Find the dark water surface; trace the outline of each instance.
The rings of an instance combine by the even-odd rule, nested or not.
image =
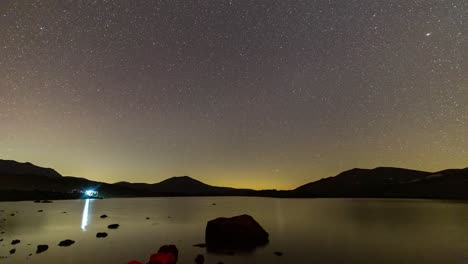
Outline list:
[[[125,263],[132,259],[144,261],[163,244],[176,244],[180,252],[179,263],[192,263],[197,254],[204,254],[208,264],[220,261],[227,263],[434,263],[468,263],[468,203],[430,200],[374,199],[285,199],[238,197],[200,197],[196,198],[150,198],[56,201],[50,204],[37,204],[30,202],[6,202],[0,204],[0,231],[6,233],[0,235],[0,263]],[[249,254],[237,254],[232,256],[208,254],[201,248],[192,245],[204,242],[204,232],[207,221],[222,216],[232,216],[245,213],[252,215],[270,234],[270,244]],[[36,255],[35,250],[37,244],[49,244],[49,251]],[[66,239],[76,240],[76,244],[65,248],[57,247],[58,243]],[[107,224],[120,223],[120,229],[108,231]],[[108,238],[96,238],[96,232],[108,232]],[[14,246],[10,244],[13,239],[20,239],[21,243]],[[285,252],[282,257],[274,256],[275,251]],[[16,248],[16,254],[10,255],[9,250]],[[103,214],[109,215],[105,220],[99,217]]]

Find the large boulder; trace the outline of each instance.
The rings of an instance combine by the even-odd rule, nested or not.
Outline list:
[[[212,220],[207,223],[205,237],[206,244],[208,250],[213,251],[240,250],[252,250],[259,246],[267,244],[269,240],[269,235],[253,217],[249,215],[241,215],[230,218],[225,218],[223,217]]]

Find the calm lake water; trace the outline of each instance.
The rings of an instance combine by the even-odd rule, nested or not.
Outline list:
[[[196,254],[204,254],[207,263],[278,263],[468,263],[468,203],[427,200],[375,199],[285,199],[238,197],[200,197],[196,198],[150,198],[58,201],[50,204],[38,204],[31,202],[6,202],[0,204],[0,231],[4,232],[0,237],[0,263],[124,263],[133,259],[144,261],[163,244],[175,244],[179,249],[179,263],[193,263]],[[204,242],[204,233],[207,221],[222,216],[233,216],[246,213],[251,215],[270,233],[270,243],[250,254],[223,255],[207,254],[203,248],[197,248],[192,245]],[[62,249],[56,245],[64,239],[76,240],[76,244]],[[49,251],[36,255],[35,250],[37,244],[49,244]],[[120,229],[108,231],[107,224],[120,223]],[[108,232],[108,238],[96,238],[96,232]],[[20,239],[21,243],[14,246],[10,244],[13,239]],[[275,251],[285,252],[282,257],[274,256]],[[8,253],[12,248],[17,248],[13,256]],[[103,214],[109,215],[106,220],[99,217]]]

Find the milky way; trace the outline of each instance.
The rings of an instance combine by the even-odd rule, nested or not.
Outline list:
[[[299,1],[286,0],[230,1],[84,1],[18,1],[2,0],[0,4],[0,158],[31,162],[56,168],[60,173],[109,182],[123,181],[156,182],[174,175],[189,175],[211,184],[241,187],[287,189],[355,167],[397,166],[432,171],[453,167],[468,167],[468,94],[466,1],[458,0]]]

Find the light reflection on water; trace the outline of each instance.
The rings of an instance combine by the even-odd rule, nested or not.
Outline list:
[[[379,264],[410,263],[436,264],[443,263],[468,263],[468,202],[449,202],[428,200],[378,199],[285,199],[234,197],[192,197],[188,198],[153,198],[55,201],[50,204],[40,204],[29,202],[10,202],[0,203],[0,219],[5,218],[6,222],[0,223],[0,231],[5,231],[0,237],[0,264],[29,263],[35,264],[58,263],[66,264],[85,263],[125,263],[133,259],[146,263],[150,255],[156,252],[162,244],[175,244],[179,249],[179,263],[192,263],[197,254],[203,254],[207,263],[252,264],[271,263],[275,264],[328,263],[342,263],[355,264],[379,262]],[[223,255],[211,254],[192,245],[204,242],[204,234],[207,221],[222,216],[233,216],[246,213],[252,215],[270,234],[270,244],[249,254]],[[77,242],[68,248],[59,248],[58,243],[67,238]],[[49,244],[49,250],[40,254],[35,254],[36,245]],[[108,224],[120,224],[118,230],[108,230]],[[95,238],[98,232],[108,232],[107,238]],[[21,243],[14,246],[10,242],[15,239],[20,239]],[[284,252],[284,256],[276,257],[274,251]],[[11,256],[9,251],[14,248],[17,252]],[[104,220],[99,217],[103,214],[109,215]]]
[[[86,199],[86,200],[82,215],[81,228],[84,231],[86,231],[86,228],[88,224],[89,218],[89,209],[90,199]]]

